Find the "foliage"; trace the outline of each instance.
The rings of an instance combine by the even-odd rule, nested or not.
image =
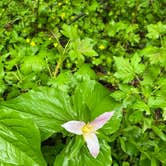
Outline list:
[[[4,114],[4,117],[2,117],[2,127],[4,136],[9,134],[11,130],[4,130],[7,126],[3,128],[3,119],[5,122],[5,117],[13,122],[14,127],[18,125],[22,125],[24,118],[26,119],[23,124],[26,125],[26,121],[31,120],[38,126],[37,130],[38,134],[40,129],[41,137],[42,141],[46,140],[49,137],[53,134],[58,133],[63,133],[64,136],[66,136],[67,145],[57,157],[55,157],[55,161],[54,165],[62,165],[67,162],[70,166],[70,159],[73,165],[80,164],[76,162],[82,162],[83,158],[87,158],[86,161],[87,165],[91,165],[92,162],[96,165],[101,165],[103,162],[103,157],[108,156],[106,162],[111,164],[110,149],[108,143],[104,142],[98,159],[96,161],[91,157],[86,148],[81,137],[76,138],[64,131],[61,125],[65,122],[69,120],[76,119],[83,119],[88,122],[90,120],[101,113],[109,111],[117,107],[113,106],[111,107],[109,106],[114,104],[109,95],[109,91],[96,82],[92,80],[88,80],[80,83],[77,87],[74,95],[70,97],[65,93],[64,93],[57,88],[48,88],[42,87],[38,89],[31,91],[16,98],[5,102],[1,102],[0,110],[2,115]],[[105,136],[108,142],[109,140],[106,135],[116,132],[120,128],[121,114],[122,114],[121,110],[118,110],[115,117],[103,128],[103,134],[99,135],[102,140]],[[15,134],[17,138],[21,132],[26,138],[19,138],[17,144],[13,146],[13,151],[20,149],[21,153],[25,153],[25,149],[21,149],[22,145],[22,139],[30,139],[29,142],[32,142],[34,138],[38,145],[41,143],[39,138],[38,140],[26,133],[31,127],[33,131],[34,126],[27,126],[27,128],[21,126],[21,131],[17,131],[17,127]],[[9,158],[12,164],[17,163],[17,165],[21,164],[26,162],[26,160],[19,163],[17,158],[13,158],[8,151],[11,150],[7,148],[4,153],[3,151],[1,156],[5,156],[6,153],[9,153]],[[12,120],[15,118],[15,114],[19,114],[18,120]],[[36,165],[45,165],[45,161],[40,163],[36,163]],[[77,156],[80,152],[80,161],[77,161]],[[102,101],[100,102],[98,107],[96,107],[96,101]],[[33,162],[29,161],[28,165],[33,165]],[[88,90],[82,91],[82,86]],[[23,156],[17,156],[21,159]],[[91,89],[89,89],[89,85],[91,85]],[[10,133],[8,137],[12,137]],[[35,155],[40,157],[38,153]],[[76,161],[72,161],[74,157]],[[11,134],[15,132],[12,130]],[[100,105],[103,109],[99,108]],[[33,160],[32,156],[30,160]],[[33,149],[31,146],[28,147]],[[68,153],[70,151],[73,153]]]
[[[0,165],[37,165],[41,166],[48,165],[67,165],[72,166],[83,165],[91,166],[104,165],[123,166],[132,165],[151,166],[166,165],[166,129],[165,125],[166,117],[166,103],[165,99],[166,93],[166,32],[164,0],[159,1],[127,0],[117,0],[113,1],[97,0],[88,1],[82,0],[46,1],[42,0],[23,1],[1,0],[0,6],[0,76]],[[82,139],[66,132],[60,125],[72,119],[89,122],[100,114],[114,109],[116,112],[112,119],[99,131],[98,135],[102,149],[96,160],[91,157]]]

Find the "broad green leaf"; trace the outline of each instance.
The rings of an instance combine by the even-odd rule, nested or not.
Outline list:
[[[101,142],[100,140],[100,145],[101,147],[100,152],[97,158],[95,159],[91,157],[91,156],[86,153],[88,152],[84,153],[83,154],[83,158],[81,162],[85,163],[85,165],[90,166],[104,166],[106,165],[111,166],[112,164],[111,150],[110,145],[109,145],[104,141]],[[87,147],[86,150],[87,152]]]
[[[142,64],[141,63],[141,58],[138,54],[134,54],[131,58],[131,64],[135,73],[138,74],[144,73],[143,72],[145,68],[146,67]]]
[[[84,66],[83,64],[75,74],[76,76],[81,77],[87,77],[91,79],[96,79],[96,75],[94,71],[92,70],[88,64],[84,64]]]
[[[120,106],[116,103],[113,100],[110,96],[110,94],[109,90],[108,90],[100,84],[95,81],[91,80],[87,80],[83,82],[77,87],[73,97],[73,100],[74,110],[77,112],[78,118],[87,122],[94,120],[96,117],[105,112],[107,112],[115,110],[115,114],[113,118],[100,130],[102,130],[106,133],[104,134],[110,134],[114,132],[119,129],[122,116],[122,112]]]
[[[160,48],[152,46],[148,46],[142,50],[142,53],[144,56],[149,58],[150,64],[155,65],[158,65],[165,68],[166,64],[166,59],[165,55],[166,53],[166,48],[164,47],[160,47]],[[157,67],[159,66],[155,66]]]
[[[126,83],[130,81],[134,78],[134,72],[132,67],[129,61],[129,59],[126,59],[122,57],[114,57],[115,63],[117,70],[117,72],[115,74],[116,77],[122,80],[123,80],[124,83]]]
[[[156,24],[151,24],[147,26],[148,32],[147,37],[151,39],[157,39],[162,35],[166,34],[166,25],[164,24],[161,23],[163,22],[159,22]]]
[[[71,141],[63,151],[58,155],[57,156],[55,160],[54,166],[89,166],[104,166],[106,165],[111,166],[112,162],[111,151],[110,146],[104,141],[100,141],[100,145],[101,147],[100,152],[97,158],[95,159],[90,155],[88,150],[85,144],[82,148],[81,146],[76,155],[77,156],[71,157],[70,154],[73,151],[72,140]]]
[[[97,56],[97,52],[93,49],[93,40],[89,38],[84,38],[86,39],[81,40],[79,44],[77,49],[79,50],[77,51],[88,57],[90,57]]]
[[[73,96],[73,103],[75,111],[77,111],[78,116],[82,115],[80,114],[85,114],[87,113],[85,109],[86,108],[87,109],[89,108],[90,113],[89,116],[90,116],[89,120],[93,120],[95,117],[103,112],[106,112],[106,109],[108,112],[108,105],[109,107],[109,111],[111,111],[110,105],[110,101],[109,92],[99,84],[95,81],[89,80],[83,82],[78,85]],[[100,108],[101,102],[105,102],[108,104],[103,108],[101,109],[97,107],[97,104]],[[83,109],[82,109],[84,106],[85,108]],[[106,107],[107,105],[107,109]],[[94,113],[91,113],[92,112]],[[87,108],[86,107],[87,106]]]
[[[84,143],[82,136],[77,136],[71,139],[70,137],[69,140],[67,143],[67,146],[63,149],[59,155],[57,155],[54,165],[79,165],[77,164],[81,162],[80,161],[79,158],[81,157],[77,155],[80,153],[80,149],[81,149]],[[74,159],[76,158],[77,160]]]
[[[115,74],[115,78],[116,77],[122,80],[124,82],[122,83],[127,83],[134,79],[134,76],[135,78],[136,74],[140,74],[143,73],[145,66],[139,62],[141,62],[141,59],[138,54],[134,54],[133,57],[130,58],[132,59],[120,57],[114,57],[115,63],[115,67],[116,65],[117,70]]]
[[[72,147],[72,151],[70,151],[69,155],[68,153],[69,157],[70,158],[72,159],[72,158],[77,156],[79,152],[81,147],[83,146],[85,142],[84,143],[83,137],[77,136],[76,135],[75,140],[74,138],[72,143],[72,141],[70,142]]]
[[[97,56],[97,54],[93,48],[93,44],[94,45],[91,39],[87,38],[86,38],[82,40],[78,39],[72,42],[71,44],[71,48],[69,52],[69,56],[71,60],[72,61],[78,60],[77,61],[77,65],[79,66],[80,64],[81,66],[84,61],[85,61],[85,57],[90,57]]]
[[[32,119],[38,126],[40,128],[42,140],[46,139],[47,138],[51,135],[56,132],[60,132],[62,129],[61,124],[69,120],[71,120],[74,115],[74,113],[71,107],[70,103],[70,99],[68,95],[64,92],[58,89],[54,88],[46,88],[42,87],[35,90],[33,90],[18,97],[14,99],[1,103],[1,104],[0,108],[4,110],[4,109],[13,110],[13,112],[18,112],[24,117],[26,117]]]
[[[144,116],[143,123],[143,129],[142,129],[144,133],[146,130],[147,129],[151,129],[152,123],[152,119],[148,118],[145,118]]]
[[[83,99],[79,99],[82,101],[82,104],[86,104],[89,108],[91,112],[91,120],[92,120],[97,116],[102,113],[113,110],[115,106],[115,102],[111,99],[109,90],[108,90],[100,84],[95,81],[91,80],[86,80],[79,84],[76,89],[74,98],[77,98],[78,93],[82,98]]]
[[[38,129],[36,125],[29,119],[22,118],[18,113],[8,110],[4,109],[4,110],[0,109],[0,165],[7,166],[12,166],[10,165],[19,166],[25,165],[28,166],[46,166],[46,164],[42,156],[40,149],[40,134]]]
[[[77,30],[78,29],[74,26],[70,26],[66,24],[65,23],[62,27],[63,30],[61,30],[62,34],[69,38],[69,39],[73,41],[78,39],[79,38]]]

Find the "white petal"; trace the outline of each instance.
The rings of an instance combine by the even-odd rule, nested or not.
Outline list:
[[[114,112],[114,111],[110,112],[106,112],[97,117],[95,120],[90,123],[90,125],[92,125],[93,126],[95,130],[97,130],[103,127],[105,123],[109,120],[111,120],[109,119],[113,116]]]
[[[85,124],[85,123],[81,121],[77,121],[73,120],[74,121],[69,121],[65,123],[62,125],[61,126],[67,130],[67,131],[78,135],[82,135],[82,128]]]
[[[89,133],[91,134],[86,134],[85,133],[84,138],[87,144],[87,146],[91,154],[95,159],[99,153],[100,146],[98,140],[97,136],[93,133]]]

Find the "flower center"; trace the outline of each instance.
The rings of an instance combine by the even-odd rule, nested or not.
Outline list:
[[[95,131],[93,126],[89,124],[87,124],[83,126],[82,129],[83,134],[87,134],[91,133]]]

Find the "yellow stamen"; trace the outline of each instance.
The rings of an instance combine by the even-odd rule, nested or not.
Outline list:
[[[89,134],[95,132],[94,127],[92,126],[93,125],[87,124],[82,127],[83,136],[85,134]]]

